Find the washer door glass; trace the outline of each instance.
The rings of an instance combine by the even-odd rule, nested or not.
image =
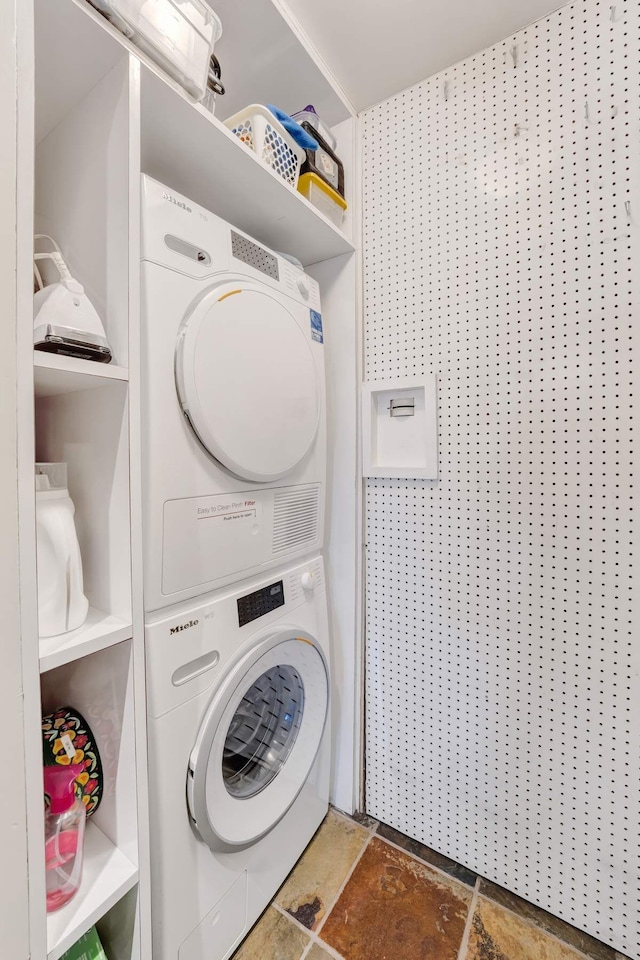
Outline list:
[[[175,364],[178,396],[187,420],[204,448],[234,474],[244,479],[266,482],[282,478],[292,471],[308,453],[316,437],[321,409],[318,379],[311,343],[308,310],[295,304],[265,287],[250,286],[245,282],[225,283],[210,291],[183,322],[178,339]]]
[[[307,635],[281,632],[258,642],[221,683],[209,706],[190,758],[187,793],[192,821],[201,838],[212,847],[246,845],[258,839],[274,827],[293,803],[306,782],[320,747],[328,712],[329,692],[328,676],[324,658],[315,640]]]
[[[292,666],[279,664],[263,673],[245,693],[229,725],[223,752],[223,777],[227,791],[231,796],[243,799],[255,796],[271,782],[285,763],[295,743],[302,721],[304,706],[304,687],[300,674]]]

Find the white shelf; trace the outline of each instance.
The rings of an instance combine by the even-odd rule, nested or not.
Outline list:
[[[223,23],[223,33],[215,48],[215,53],[221,63],[226,94],[216,100],[216,110],[223,119],[230,116],[250,103],[257,102],[275,104],[290,113],[300,110],[307,104],[313,104],[327,126],[331,127],[354,115],[355,111],[326,69],[317,52],[284,3],[277,0],[217,0],[211,3]]]
[[[76,630],[57,636],[40,639],[40,672],[42,673],[131,638],[132,634],[132,625],[115,616],[90,607],[86,622]]]
[[[87,16],[71,2],[51,3],[47,0],[35,0],[36,87],[35,114],[36,144],[40,142],[84,97],[116,63],[126,55],[121,45],[115,42],[109,32],[96,30],[95,21],[100,15],[95,12],[95,17]]]
[[[94,823],[88,821],[85,838],[83,877],[80,890],[68,905],[47,917],[47,960],[58,960],[66,950],[134,886],[138,878],[138,869],[111,842]]]
[[[127,381],[129,376],[127,369],[116,365],[47,353],[40,351],[34,351],[34,381],[36,397],[44,397],[102,387],[109,381]]]
[[[245,231],[269,247],[293,254],[307,265],[353,251],[355,246],[349,238],[276,173],[261,163],[256,154],[244,145],[217,119],[201,106],[188,101],[147,68],[143,67],[141,115],[142,129],[142,167],[144,172]]]
[[[108,21],[81,0],[55,4],[38,0],[38,29],[43,37],[38,88],[44,94],[36,100],[44,105],[37,116],[38,140],[51,129],[50,116],[60,117],[92,89],[101,76],[130,50],[141,62],[142,170],[237,226],[272,248],[292,253],[307,265],[354,251],[354,242],[274,172],[265,166],[221,122],[193,100],[142,53],[111,26]],[[315,97],[316,105],[326,102],[325,116],[330,124],[351,114],[296,38],[288,23],[271,0],[261,0],[262,13],[260,22],[266,18],[269,31],[281,32],[291,57],[295,54],[294,72],[272,69],[273,76],[286,76],[288,88],[299,89],[305,104]],[[250,99],[269,99],[267,88],[260,87]],[[238,21],[232,5],[227,11],[230,28]],[[271,100],[283,100],[274,88]],[[79,62],[76,56],[78,48],[83,52]],[[295,70],[302,71],[300,84]]]

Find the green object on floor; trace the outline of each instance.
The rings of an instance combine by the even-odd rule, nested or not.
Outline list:
[[[61,960],[108,960],[101,943],[95,925],[75,943],[61,958]]]

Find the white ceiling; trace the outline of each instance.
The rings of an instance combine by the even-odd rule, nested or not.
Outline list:
[[[286,0],[286,4],[308,35],[357,110],[362,110],[505,38],[535,20],[564,5],[569,0],[321,0]]]

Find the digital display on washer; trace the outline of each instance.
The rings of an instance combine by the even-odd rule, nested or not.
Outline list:
[[[239,623],[241,627],[285,604],[283,584],[281,580],[237,600]]]

